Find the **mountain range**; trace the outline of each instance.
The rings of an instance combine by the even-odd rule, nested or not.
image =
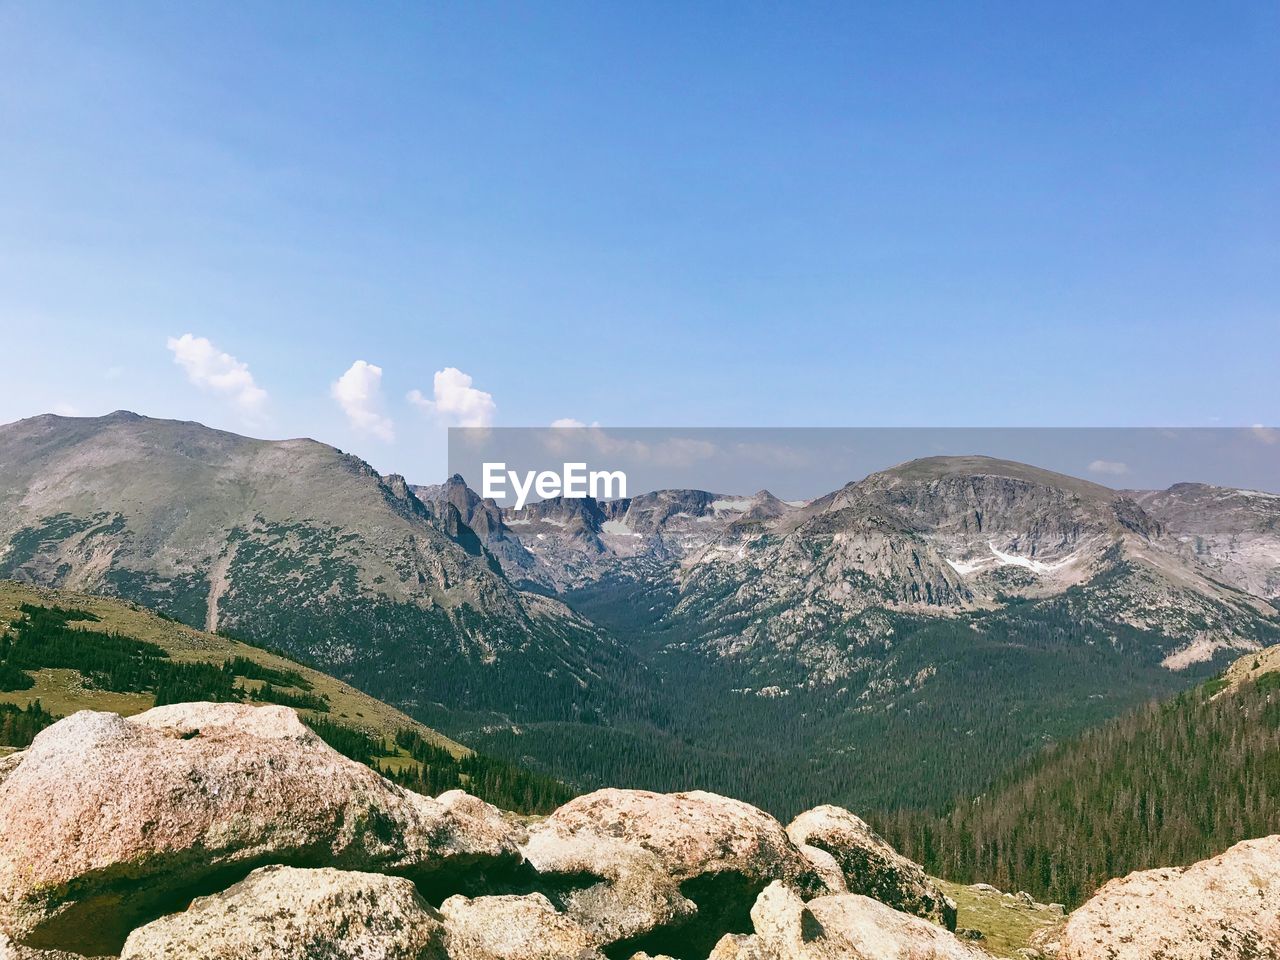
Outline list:
[[[512,581],[572,590],[613,578],[671,584],[679,593],[671,616],[692,615],[711,625],[702,636],[706,646],[727,657],[789,650],[815,683],[836,681],[857,669],[861,650],[885,637],[886,615],[939,616],[998,610],[1016,601],[1040,601],[1080,587],[1089,593],[1090,615],[1149,632],[1172,669],[1212,658],[1218,650],[1249,649],[1258,641],[1258,619],[1275,619],[1271,602],[1280,596],[1280,496],[1183,484],[1162,492],[1127,492],[1020,464],[980,457],[933,457],[876,473],[808,503],[788,504],[764,491],[748,497],[670,490],[609,503],[556,499],[494,517],[493,506],[479,503],[470,512],[486,517],[478,532],[494,544]]]
[[[185,423],[118,413],[93,420],[43,416],[0,427],[0,577],[135,599],[189,624],[277,646],[360,687],[468,744],[587,786],[605,783],[667,789],[704,785],[788,814],[819,797],[858,806],[941,806],[992,781],[1015,759],[1155,696],[1187,688],[1228,659],[1280,639],[1280,496],[1182,483],[1163,491],[1121,491],[1031,466],[976,456],[920,459],[866,477],[810,501],[672,489],[609,502],[552,499],[511,512],[477,496],[459,476],[435,486],[415,486],[315,440],[260,441]]]

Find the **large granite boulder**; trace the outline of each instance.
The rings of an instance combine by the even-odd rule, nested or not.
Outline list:
[[[195,900],[186,911],[164,917],[132,931],[124,946],[120,960],[235,960],[252,957],[262,960],[446,960],[445,930],[439,914],[423,901],[412,883],[404,878],[323,868],[263,867],[224,892]]]
[[[486,803],[453,795],[439,801],[406,791],[331,749],[286,707],[196,703],[161,707],[128,719],[110,713],[80,712],[42,731],[0,785],[0,928],[26,946],[94,954],[115,953],[132,926],[179,908],[194,896],[226,888],[257,866],[274,863],[402,874],[428,886],[445,871],[454,890],[465,887],[460,875],[479,870],[502,871],[518,864],[523,831]]]
[[[535,885],[590,932],[594,945],[629,944],[636,946],[655,930],[682,927],[696,917],[699,905],[681,893],[679,881],[670,876],[660,859],[652,853],[622,841],[542,833],[523,849],[527,857],[535,858],[539,872]]]
[[[612,945],[611,955],[623,955],[626,949],[686,956],[706,953],[725,930],[749,930],[749,911],[758,893],[773,880],[783,880],[814,893],[822,888],[810,866],[776,819],[748,804],[704,792],[661,794],[644,791],[607,789],[575,799],[532,828],[523,851],[548,896],[592,934],[596,946]]]
[[[966,943],[938,925],[912,915],[897,911],[878,901],[858,894],[828,895],[805,902],[793,890],[777,882],[763,890],[751,912],[755,933],[749,936],[727,935],[715,946],[709,960],[927,960],[990,960],[990,955]]]
[[[787,827],[788,836],[812,861],[815,867],[827,880],[832,893],[846,892],[864,895],[898,910],[914,914],[954,930],[956,925],[956,906],[930,879],[920,866],[897,852],[856,815],[838,806],[823,805],[800,814]],[[839,870],[844,889],[834,877],[830,866],[832,859]]]
[[[1220,855],[1191,865],[1142,871],[1106,883],[1092,898],[1070,915],[1060,940],[1060,960],[1240,960],[1280,959],[1280,835],[1240,842]]]
[[[523,896],[488,896],[471,899],[461,896],[450,897],[440,908],[446,927],[449,960],[604,960],[604,956],[593,948],[591,935],[573,919],[558,912],[550,901],[540,893]]]

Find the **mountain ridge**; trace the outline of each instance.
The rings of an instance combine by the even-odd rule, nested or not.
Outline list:
[[[155,420],[128,413],[99,418],[40,417],[0,427],[0,577],[127,597],[195,626],[215,626],[298,653],[364,688],[419,712],[445,700],[483,710],[524,702],[567,717],[582,708],[584,679],[608,661],[610,674],[634,672],[623,650],[557,600],[516,590],[469,528],[433,514],[398,475],[382,476],[361,459],[311,440],[262,441],[181,421]]]
[[[936,807],[984,785],[1024,753],[1207,676],[1227,657],[1274,642],[1280,610],[1228,583],[1247,562],[1218,570],[1168,532],[1170,522],[1125,493],[1009,461],[925,458],[872,474],[812,501],[790,504],[771,495],[665,490],[612,501],[541,501],[517,513],[482,499],[459,477],[420,487],[314,441],[254,441],[180,422],[121,415],[101,421],[43,420],[0,428],[0,575],[130,597],[199,626],[215,625],[291,651],[471,746],[579,785],[714,789],[785,813],[824,798],[864,808],[900,804]],[[1210,505],[1219,521],[1231,498]]]
[[[608,578],[665,580],[680,593],[682,604],[707,612],[699,597],[732,592],[732,604],[786,608],[787,615],[856,617],[880,608],[920,615],[950,615],[962,610],[997,610],[1009,597],[1040,598],[1092,582],[1108,569],[1129,569],[1133,572],[1108,601],[1125,620],[1168,634],[1162,654],[1172,669],[1212,656],[1215,649],[1248,648],[1254,641],[1253,620],[1274,621],[1273,603],[1256,585],[1280,578],[1280,533],[1267,543],[1277,551],[1273,570],[1261,573],[1205,563],[1167,535],[1165,522],[1144,509],[1136,494],[1023,464],[981,456],[923,458],[878,471],[797,507],[762,493],[750,498],[692,490],[661,491],[611,502],[546,500],[519,511],[488,509],[500,521],[504,540],[518,542],[543,565],[532,572],[527,560],[507,569],[510,577],[563,591]],[[725,619],[723,599],[712,619]],[[730,506],[733,511],[722,515],[711,506]]]

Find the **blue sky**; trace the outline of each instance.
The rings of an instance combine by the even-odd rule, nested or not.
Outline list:
[[[66,3],[0,2],[0,319],[5,355],[0,422],[55,409],[94,415],[122,407],[268,436],[313,435],[422,481],[444,471],[444,424],[544,425],[563,417],[612,425],[1243,425],[1280,422],[1280,174],[1280,9],[1274,4],[656,4],[394,4]]]

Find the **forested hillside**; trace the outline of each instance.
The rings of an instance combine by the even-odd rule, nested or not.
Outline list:
[[[837,803],[858,811],[912,808],[944,813],[957,795],[983,792],[1013,765],[1051,742],[1061,742],[1157,697],[1172,696],[1211,671],[1209,664],[1196,664],[1183,675],[1160,667],[1157,651],[1144,650],[1144,634],[1123,624],[1101,628],[1086,616],[1093,598],[1083,587],[1036,602],[1019,602],[994,615],[927,618],[876,612],[894,637],[887,661],[870,658],[838,687],[808,686],[805,669],[785,660],[756,663],[706,657],[688,647],[688,620],[664,618],[672,593],[604,583],[568,596],[574,608],[619,636],[651,665],[660,699],[652,703],[631,697],[600,703],[596,713],[577,722],[505,722],[486,715],[463,727],[456,716],[422,717],[482,751],[539,767],[584,789],[612,785],[664,790],[704,789],[742,798],[784,819],[820,802]]]
[[[0,580],[0,750],[26,748],[43,728],[80,709],[99,709],[128,715],[160,705],[197,701],[278,704],[295,708],[313,729],[339,751],[374,768],[407,787],[430,794],[461,788],[506,808],[527,812],[548,812],[575,795],[563,783],[505,761],[475,754],[404,714],[320,672],[270,652],[228,638],[196,631],[121,601],[44,590]]]
[[[1219,852],[1241,839],[1280,833],[1280,672],[1269,672],[1224,690],[1225,681],[1213,681],[1161,703],[1153,703],[1043,752],[1007,776],[984,795],[960,801],[949,815],[939,817],[902,810],[879,818],[879,827],[893,845],[937,875],[965,882],[988,882],[1004,889],[1024,889],[1043,900],[1079,905],[1106,879],[1161,865],[1187,864]]]

